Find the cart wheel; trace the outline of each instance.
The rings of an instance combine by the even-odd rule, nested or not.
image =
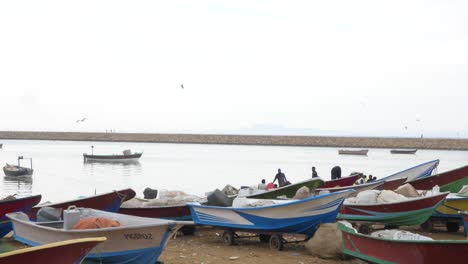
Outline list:
[[[272,234],[269,241],[270,249],[280,251],[283,249],[283,240],[281,235],[274,234],[273,236]]]
[[[264,243],[268,243],[270,241],[271,235],[264,234],[260,234],[259,237],[260,242]]]
[[[446,225],[447,231],[450,232],[458,232],[460,227],[460,224],[456,222],[447,222]]]
[[[226,230],[223,234],[222,239],[223,237],[223,241],[225,245],[233,245],[234,243],[234,232],[231,230]]]
[[[362,234],[370,234],[371,232],[371,227],[368,225],[367,225],[363,224],[365,225],[360,225],[358,228],[358,232]]]
[[[432,220],[430,219],[427,220],[427,221],[422,224],[421,225],[421,229],[424,231],[428,232],[432,232],[434,227],[434,224]]]

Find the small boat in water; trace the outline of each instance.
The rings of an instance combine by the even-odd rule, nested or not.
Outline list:
[[[351,149],[341,149],[337,152],[341,155],[367,155],[368,151],[368,149],[353,150]]]
[[[63,241],[31,247],[24,248],[0,254],[0,264],[23,263],[36,263],[59,264],[70,264],[81,263],[89,251],[90,251],[98,244],[106,241],[106,237],[97,237],[95,238],[82,238]]]
[[[91,237],[106,237],[107,240],[98,245],[86,256],[86,260],[95,263],[156,263],[159,257],[166,245],[170,236],[185,224],[192,224],[192,222],[181,222],[168,220],[147,218],[126,215],[85,208],[78,208],[80,221],[82,220],[100,218],[111,219],[117,226],[94,229],[90,228],[84,229],[65,229],[66,226],[64,221],[42,222],[36,222],[30,221],[27,215],[23,213],[11,213],[6,215],[12,221],[14,228],[14,238],[18,241],[30,245],[42,245],[50,243],[73,239]]]
[[[33,171],[32,164],[32,159],[30,158],[23,158],[23,156],[19,156],[18,159],[18,165],[6,164],[3,168],[3,170],[6,176],[28,176],[32,175],[34,170]],[[30,168],[20,166],[20,160],[24,160],[22,159],[30,159]]]
[[[394,154],[415,154],[417,151],[417,149],[393,149],[389,151],[391,152],[389,153]]]
[[[84,153],[83,156],[85,162],[90,161],[111,162],[133,162],[137,161],[141,157],[143,153],[141,152],[132,153],[131,150],[125,150],[121,153],[123,154],[100,155],[94,155],[93,148],[94,150],[94,146],[90,146],[92,147],[92,154],[88,154]]]
[[[265,199],[276,199],[280,196],[285,196],[288,198],[292,198],[296,195],[297,190],[304,186],[308,187],[311,193],[317,188],[323,185],[325,183],[321,178],[318,177],[288,185],[273,189],[263,192],[258,193],[247,196],[248,198]]]
[[[359,233],[347,223],[338,222],[338,228],[342,233],[342,241],[341,245],[343,253],[372,263],[387,264],[391,263],[426,264],[432,264],[449,263],[451,260],[463,262],[468,258],[468,240],[403,240],[378,237]]]
[[[0,239],[12,230],[11,222],[6,216],[7,213],[20,212],[28,213],[32,207],[38,204],[41,200],[41,195],[36,195],[27,197],[20,198],[16,198],[0,200]]]
[[[126,189],[91,196],[67,201],[58,203],[51,203],[39,205],[34,207],[30,210],[28,214],[31,219],[35,220],[37,216],[37,212],[44,207],[50,207],[58,209],[66,210],[70,206],[84,207],[89,208],[111,212],[118,212],[120,207],[123,202],[133,198],[136,194],[135,191],[130,188]]]

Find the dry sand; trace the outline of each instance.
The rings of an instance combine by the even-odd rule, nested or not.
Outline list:
[[[305,248],[305,243],[289,244],[285,245],[283,251],[275,251],[270,249],[268,243],[260,243],[258,238],[244,239],[238,241],[237,245],[230,246],[224,245],[221,237],[224,230],[206,227],[203,227],[198,229],[194,235],[178,236],[170,240],[166,249],[159,259],[166,264],[207,264],[224,263],[261,264],[265,263],[272,264],[280,264],[287,263],[304,264],[308,263],[315,264],[359,264],[366,263],[358,259],[340,260],[327,260],[309,255]],[[462,240],[466,239],[463,228],[458,232],[454,233],[447,233],[444,228],[437,228],[433,233],[423,232],[417,226],[404,228],[406,230],[428,236],[434,239],[443,239]]]

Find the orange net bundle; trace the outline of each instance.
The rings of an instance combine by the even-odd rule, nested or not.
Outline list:
[[[120,222],[119,221],[101,217],[96,217],[98,218],[89,218],[81,219],[78,223],[73,226],[73,229],[96,229],[110,227],[117,227],[121,226]]]

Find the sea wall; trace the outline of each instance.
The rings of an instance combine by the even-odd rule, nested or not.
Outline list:
[[[343,147],[368,148],[404,148],[427,149],[460,150],[468,150],[468,139],[416,138],[391,138],[369,137],[332,137],[310,136],[274,136],[240,135],[221,135],[199,134],[160,134],[138,133],[106,133],[84,132],[42,132],[20,131],[0,131],[0,139],[43,140],[87,141],[139,142],[160,143],[210,144],[264,145],[289,146]]]

